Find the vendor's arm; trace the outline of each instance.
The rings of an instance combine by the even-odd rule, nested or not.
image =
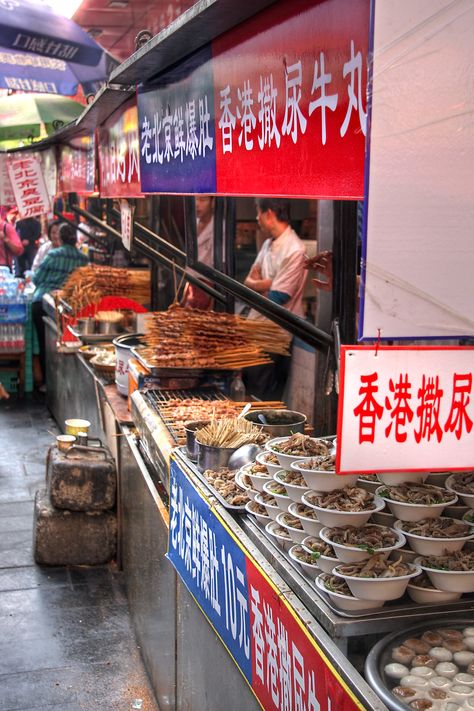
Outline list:
[[[250,270],[248,275],[243,283],[253,290],[259,293],[266,294],[270,288],[272,283],[272,280],[268,278],[267,279],[263,278],[261,266],[263,260],[263,256],[266,245],[265,242]]]
[[[10,223],[5,223],[5,228],[1,230],[0,235],[0,241],[4,241],[4,243],[11,253],[15,255],[15,256],[19,256],[23,254],[24,250],[21,240],[15,228]]]
[[[269,291],[267,295],[270,300],[280,305],[285,305],[294,295],[298,290],[302,281],[304,282],[306,278],[306,273],[304,269],[305,261],[305,253],[303,251],[293,253],[283,261],[279,270],[272,282]]]

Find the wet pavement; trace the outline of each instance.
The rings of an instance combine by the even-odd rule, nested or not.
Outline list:
[[[35,565],[32,552],[33,506],[35,491],[44,484],[46,452],[56,428],[42,401],[32,399],[12,400],[0,402],[0,711],[126,711],[130,709],[158,711],[141,658],[131,624],[125,593],[123,575],[114,565],[95,567],[40,567]]]

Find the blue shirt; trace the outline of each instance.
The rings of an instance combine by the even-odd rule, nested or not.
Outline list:
[[[33,302],[41,301],[44,294],[59,288],[63,285],[70,273],[79,267],[84,266],[88,263],[88,259],[85,255],[78,251],[76,247],[71,245],[66,244],[57,248],[50,250],[38,269],[33,275],[32,280],[36,287],[33,297]]]

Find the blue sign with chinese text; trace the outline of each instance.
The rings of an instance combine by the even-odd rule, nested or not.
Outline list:
[[[194,54],[176,68],[164,74],[153,88],[139,91],[138,98],[141,186],[143,192],[211,193],[216,191],[216,162],[213,79],[210,44]]]
[[[220,636],[250,684],[252,683],[252,672],[250,639],[251,635],[245,555],[212,511],[209,505],[197,492],[176,461],[172,460],[170,468],[170,521],[168,557],[176,569],[180,577]]]

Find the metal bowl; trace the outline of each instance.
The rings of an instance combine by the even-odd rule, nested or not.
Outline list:
[[[190,460],[195,461],[197,460],[198,453],[197,446],[197,442],[195,438],[196,431],[208,424],[210,420],[201,420],[199,421],[189,421],[184,424],[184,429],[186,433],[186,445],[187,455]]]
[[[257,410],[253,409],[244,416],[243,418],[261,427],[263,431],[273,437],[288,436],[297,432],[304,433],[304,428],[308,418],[302,413],[284,409],[279,410],[271,409],[267,409]],[[260,415],[262,419],[258,419]]]
[[[237,448],[222,448],[204,445],[197,441],[197,467],[202,472],[208,469],[215,471],[220,468],[228,466],[230,456],[235,452]]]
[[[464,618],[454,617],[440,619],[434,611],[433,620],[415,625],[409,625],[402,631],[397,631],[385,636],[374,645],[367,656],[365,666],[365,678],[386,706],[392,711],[406,711],[410,707],[391,693],[391,689],[397,685],[397,681],[389,678],[385,673],[384,668],[391,660],[391,653],[393,648],[401,645],[405,639],[421,636],[427,630],[437,630],[441,627],[445,627],[457,629],[472,626],[472,618]]]

